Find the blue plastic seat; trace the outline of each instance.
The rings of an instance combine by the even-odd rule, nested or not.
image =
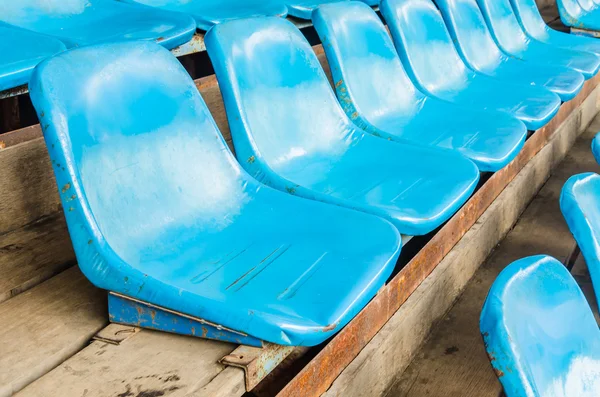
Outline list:
[[[505,268],[493,283],[483,307],[480,320],[480,328],[490,361],[503,387],[507,397],[537,396],[542,397],[592,397],[600,395],[600,332],[592,312],[583,293],[565,266],[552,257],[539,255],[517,260]]]
[[[585,173],[572,176],[567,180],[561,192],[560,207],[563,215],[586,261],[596,294],[600,299],[600,175],[593,173]],[[598,154],[594,150],[594,155]]]
[[[600,30],[600,10],[596,10],[596,5],[590,0],[557,0],[557,4],[560,18],[564,25],[575,28],[597,31]]]
[[[0,65],[0,91],[10,89],[28,83],[31,73],[36,65],[45,58],[65,50],[65,45],[61,42],[53,38],[32,32],[0,22]]]
[[[299,18],[303,19],[310,20],[312,12],[319,6],[323,4],[339,2],[344,2],[348,0],[283,0],[286,4],[288,8],[289,15]]]
[[[346,115],[337,101],[325,74],[313,50],[302,34],[288,21],[277,18],[255,18],[216,25],[205,35],[205,41],[222,93],[238,161],[259,181],[290,193],[379,215],[391,221],[402,234],[419,235],[432,231],[450,217],[468,198],[477,184],[479,173],[475,165],[457,152],[443,149],[390,142],[367,133],[356,127]]]
[[[437,0],[436,3],[441,11],[447,26],[463,60],[472,69],[499,79],[521,84],[542,86],[557,94],[564,102],[572,99],[581,89],[584,83],[584,78],[582,74],[565,67],[532,63],[516,58],[511,58],[502,52],[491,35],[476,0]]]
[[[148,7],[124,3],[112,0],[21,0],[0,2],[0,20],[7,23],[57,38],[69,47],[79,46],[125,40],[148,40],[155,41],[170,49],[185,43],[191,39],[196,29],[196,25],[190,16],[178,13],[166,12]]]
[[[71,236],[81,270],[97,286],[126,296],[109,296],[122,301],[109,312],[112,321],[139,324],[141,319],[120,311],[133,298],[139,309],[154,314],[149,326],[170,331],[191,319],[206,319],[187,333],[205,336],[211,323],[225,328],[213,327],[220,339],[228,329],[280,344],[311,345],[320,343],[344,326],[376,293],[390,275],[398,256],[401,243],[399,232],[387,221],[367,214],[296,197],[259,184],[240,167],[228,149],[191,78],[173,55],[154,43],[130,42],[92,46],[68,51],[41,63],[35,70],[30,84],[31,96],[43,129]],[[140,306],[140,302],[184,314],[168,327],[156,327],[155,307]]]
[[[431,0],[383,0],[380,6],[381,11],[386,20],[396,47],[406,69],[414,83],[423,91],[442,99],[475,109],[486,110],[499,110],[509,113],[524,122],[528,129],[535,130],[545,125],[558,110],[561,102],[558,96],[542,87],[522,85],[498,80],[470,69],[461,58],[454,45],[440,13]]]
[[[545,23],[534,0],[511,0],[512,7],[524,31],[531,37],[541,42],[558,47],[567,48],[575,50],[591,52],[600,55],[600,41],[590,37],[583,37],[570,34],[552,29]]]
[[[597,134],[596,134],[592,141],[591,148],[596,162],[600,164],[600,133],[599,133]]]
[[[403,68],[387,30],[376,13],[365,4],[353,2],[322,5],[313,14],[313,24],[323,43],[331,70],[338,98],[344,110],[354,123],[372,134],[394,140],[442,147],[456,150],[474,161],[481,171],[495,171],[503,167],[517,155],[526,138],[527,130],[523,123],[510,115],[501,112],[469,110],[424,94],[415,87]]]
[[[592,53],[556,47],[537,40],[527,35],[523,30],[514,12],[509,0],[477,0],[481,11],[495,40],[501,49],[507,54],[527,61],[571,68],[581,73],[587,78],[593,77],[598,71],[600,67],[600,57]]]
[[[196,21],[198,28],[205,31],[215,24],[234,19],[262,16],[276,16],[285,17],[288,11],[286,6],[282,0],[183,0],[120,0],[132,3],[138,3],[167,10],[182,12],[191,15]]]

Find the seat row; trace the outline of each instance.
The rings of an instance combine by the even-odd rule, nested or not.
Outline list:
[[[566,267],[555,259],[541,254],[516,261],[503,270],[492,286],[481,313],[480,327],[490,360],[508,397],[525,396],[600,396],[600,331],[593,313],[583,293]],[[560,208],[587,264],[595,292],[596,301],[600,302],[600,175],[593,173],[586,173],[573,176],[564,184],[560,198]],[[592,151],[599,162],[600,134],[592,142]]]
[[[179,332],[257,345],[264,340],[285,345],[314,345],[322,342],[346,324],[382,287],[393,270],[401,248],[401,235],[428,234],[448,219],[472,195],[482,171],[498,171],[518,154],[529,128],[540,128],[557,112],[560,102],[556,85],[489,75],[472,68],[460,48],[456,48],[444,19],[470,9],[476,22],[484,19],[475,0],[447,0],[441,13],[430,0],[384,0],[380,6],[392,36],[372,9],[362,2],[340,2],[319,6],[312,17],[332,69],[335,94],[310,44],[291,22],[277,17],[258,17],[221,22],[206,33],[205,42],[222,94],[238,161],[230,153],[193,81],[170,52],[151,42],[112,43],[69,50],[40,63],[28,84],[51,158],[74,248],[82,271],[96,286],[110,291],[109,308],[112,321],[172,331],[166,323],[146,314],[159,311],[162,319],[172,316],[189,326]],[[543,73],[574,85],[560,95],[574,96],[585,79],[576,69],[557,66],[549,56]],[[600,60],[596,54],[556,49],[561,59],[570,55],[573,67],[588,67],[587,77],[597,72]],[[507,67],[533,69],[524,59]],[[454,17],[457,38],[465,23]]]

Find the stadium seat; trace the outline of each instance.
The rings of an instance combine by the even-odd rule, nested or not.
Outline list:
[[[545,23],[536,4],[535,0],[511,0],[511,4],[516,15],[522,27],[529,36],[541,42],[558,47],[590,52],[600,55],[600,41],[590,37],[583,37],[570,34],[552,29]]]
[[[587,78],[593,77],[598,71],[600,67],[600,57],[593,53],[557,47],[537,40],[527,35],[523,30],[514,12],[509,0],[477,0],[481,11],[495,40],[501,49],[507,54],[527,61],[571,68],[581,73]]]
[[[348,2],[322,5],[313,14],[313,24],[323,43],[330,67],[337,95],[343,109],[356,125],[375,135],[394,140],[442,147],[456,150],[475,162],[481,171],[495,171],[503,167],[515,157],[525,141],[527,130],[524,124],[512,116],[501,112],[469,110],[424,94],[415,87],[403,68],[387,30],[375,12],[362,2]]]
[[[596,31],[600,30],[600,10],[596,8],[597,6],[592,0],[558,0],[556,1],[558,8],[560,18],[564,25],[574,28]]]
[[[348,0],[283,0],[286,4],[288,8],[289,15],[302,19],[310,20],[312,12],[319,6],[326,3],[343,2]]]
[[[0,91],[10,89],[28,83],[31,73],[36,65],[45,58],[65,50],[65,45],[60,41],[48,36],[42,35],[0,22],[0,68]]]
[[[592,152],[596,161],[596,162],[600,164],[600,133],[598,133],[594,138],[592,141],[592,145],[591,146]]]
[[[148,7],[111,0],[20,0],[0,2],[0,21],[54,37],[66,44],[68,48],[79,46],[126,40],[149,40],[154,41],[169,49],[185,43],[191,39],[196,29],[196,25],[190,16],[179,13],[166,12]]]
[[[596,296],[600,298],[600,175],[593,173],[583,173],[570,177],[562,188],[560,199],[560,207],[563,215],[585,259],[596,292]],[[593,150],[595,157],[598,151]]]
[[[192,16],[196,21],[198,28],[205,31],[215,24],[230,20],[235,19],[259,16],[276,16],[285,17],[288,11],[286,6],[282,0],[188,0],[124,0],[131,3],[135,2],[150,6],[172,11],[182,12]]]
[[[561,102],[558,96],[542,87],[522,85],[498,80],[470,69],[460,57],[439,11],[431,0],[383,0],[380,6],[381,11],[386,20],[394,42],[405,68],[416,85],[425,92],[444,100],[475,109],[486,110],[492,109],[504,111],[523,121],[529,130],[535,130],[545,125],[557,112]]]
[[[472,69],[499,79],[521,84],[542,86],[559,95],[562,101],[567,101],[573,98],[583,87],[584,81],[582,74],[565,67],[527,62],[517,58],[511,58],[502,52],[491,35],[476,0],[436,0],[447,26],[463,60]]]
[[[79,266],[92,283],[111,292],[108,299],[111,321],[253,345],[264,340],[285,345],[316,345],[343,327],[377,292],[389,276],[400,252],[401,236],[391,223],[371,215],[296,197],[261,185],[241,168],[226,145],[192,79],[178,61],[167,50],[152,42],[122,42],[73,49],[41,63],[34,71],[30,85],[31,98],[40,119]]]
[[[219,82],[238,160],[259,181],[295,195],[357,209],[384,217],[392,222],[404,235],[421,235],[432,231],[450,217],[469,198],[480,176],[477,167],[459,153],[445,149],[391,142],[374,136],[356,127],[343,111],[312,48],[298,29],[291,22],[278,18],[255,18],[216,25],[205,35],[205,43]]]
[[[600,395],[600,331],[590,308],[583,293],[565,266],[552,257],[539,255],[517,260],[504,269],[493,283],[483,307],[480,319],[480,328],[488,356],[507,397],[541,396],[548,397],[592,397]]]

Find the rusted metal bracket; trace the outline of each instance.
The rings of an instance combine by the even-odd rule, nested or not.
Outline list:
[[[581,28],[572,28],[574,27],[570,28],[571,34],[583,36],[596,38],[600,38],[600,32],[596,31],[589,30]]]
[[[141,328],[118,324],[112,323],[106,327],[99,331],[92,339],[111,344],[116,345],[120,345],[122,342],[138,333],[141,329]]]
[[[246,391],[250,391],[261,381],[294,350],[294,346],[285,346],[269,343],[265,343],[265,347],[261,348],[241,345],[231,353],[220,360],[220,364],[242,368],[245,374],[245,379]]]

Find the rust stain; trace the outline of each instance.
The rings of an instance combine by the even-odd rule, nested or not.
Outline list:
[[[255,156],[253,155],[249,157],[247,161],[247,162],[251,164],[255,162]]]
[[[62,193],[66,193],[71,187],[71,184],[70,183],[66,183],[63,187],[62,189]]]
[[[6,143],[4,141],[0,141],[0,149],[5,149],[6,147]]]

